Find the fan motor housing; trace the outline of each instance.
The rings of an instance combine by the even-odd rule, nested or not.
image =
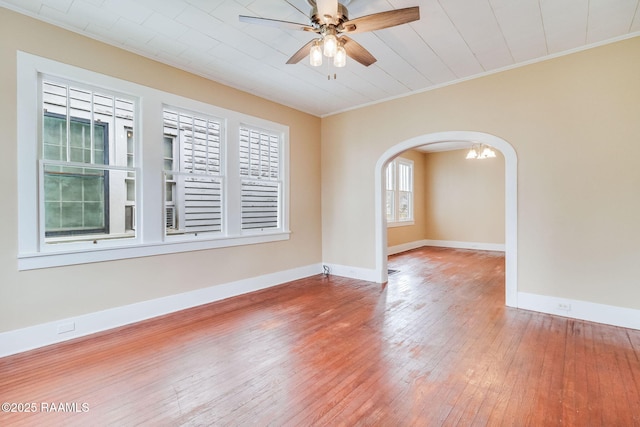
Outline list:
[[[334,22],[330,23],[338,27],[344,22],[348,21],[348,11],[346,7],[338,2],[337,9],[337,15],[334,19]],[[314,6],[311,11],[311,21],[315,26],[320,27],[327,25],[324,20],[318,15],[318,11],[316,6]]]

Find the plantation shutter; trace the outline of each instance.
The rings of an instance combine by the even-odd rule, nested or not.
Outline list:
[[[240,131],[240,164],[241,186],[241,206],[242,230],[253,230],[272,229],[280,227],[281,186],[280,175],[280,138],[277,134],[243,127]]]
[[[178,158],[174,159],[167,157],[170,153],[166,153],[164,162],[173,164],[173,171],[169,174],[166,183],[170,185],[175,178],[175,205],[165,207],[167,228],[171,225],[183,232],[191,233],[202,232],[222,232],[223,214],[223,205],[221,121],[195,116],[187,113],[164,110],[165,134],[175,134],[179,145],[177,151]]]
[[[412,205],[413,201],[412,199],[413,189],[413,177],[412,164],[405,162],[400,159],[398,162],[398,184],[397,188],[398,194],[398,221],[408,221],[413,219],[412,215],[413,209]]]
[[[395,161],[388,164],[386,171],[386,213],[387,221],[391,222],[395,220]]]
[[[184,228],[188,232],[221,231],[222,227],[222,190],[220,180],[198,177],[187,176],[184,180]]]

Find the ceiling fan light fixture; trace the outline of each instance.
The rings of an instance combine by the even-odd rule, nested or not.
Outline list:
[[[324,35],[324,55],[330,58],[334,57],[336,53],[338,46],[338,42],[337,38],[335,34],[335,29],[331,29],[334,31],[330,31]]]
[[[317,39],[312,46],[310,52],[310,65],[315,66],[321,66],[322,64],[322,58],[323,54],[321,44],[319,39]]]
[[[370,14],[353,19],[349,18],[348,10],[343,3],[347,3],[351,0],[307,0],[312,8],[309,17],[310,23],[304,24],[275,19],[241,15],[238,19],[242,22],[265,25],[282,29],[303,31],[317,34],[321,38],[312,40],[303,45],[296,53],[287,60],[286,64],[296,64],[307,56],[311,56],[310,61],[311,65],[319,67],[322,63],[322,56],[334,59],[334,65],[338,67],[344,67],[346,63],[346,55],[366,67],[376,62],[376,58],[362,46],[347,36],[346,34],[370,32],[405,24],[416,21],[420,19],[419,6],[408,7]],[[322,55],[317,54],[318,47],[321,51]],[[300,10],[287,0],[290,5]],[[343,48],[348,43],[347,49]]]
[[[347,57],[345,48],[341,44],[337,46],[336,52],[334,57],[334,61],[333,63],[335,67],[340,68],[345,67],[346,65],[346,57]]]

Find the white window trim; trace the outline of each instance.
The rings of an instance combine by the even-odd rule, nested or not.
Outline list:
[[[275,132],[273,130],[250,123],[245,122],[241,123],[240,127],[255,132],[263,132],[267,134],[273,134],[277,135],[281,142],[285,136],[281,133]],[[282,161],[278,165],[278,177],[276,180],[270,179],[265,180],[272,183],[275,182],[279,183],[280,193],[285,187],[283,177],[285,176],[286,170]],[[250,174],[246,176],[240,174],[239,168],[234,175],[234,179],[238,179],[238,188],[242,187],[243,182],[248,181],[261,181],[261,178],[255,177]],[[244,235],[260,234],[264,232],[263,230],[258,228],[250,229],[242,229],[242,218],[240,214],[239,223],[240,228],[238,232]],[[233,194],[238,194],[238,209],[241,209],[242,200],[241,191]],[[280,151],[284,148],[280,145],[279,149]],[[278,221],[281,223],[283,219],[279,218]],[[267,228],[266,230],[271,230],[271,228]],[[282,193],[279,197],[282,198]]]
[[[415,225],[415,201],[414,162],[409,159],[399,157],[389,162],[389,164],[394,163],[394,187],[393,191],[394,195],[394,205],[395,213],[394,217],[397,218],[399,202],[399,190],[397,189],[398,183],[398,163],[404,163],[410,165],[412,174],[411,178],[412,182],[411,199],[411,218],[407,220],[401,220],[387,221],[387,228],[391,228]]]
[[[17,99],[18,199],[18,270],[25,270],[208,249],[286,240],[290,238],[289,221],[289,130],[287,126],[215,106],[26,53],[17,52]],[[40,105],[42,101],[40,95],[39,78],[41,74],[54,76],[84,84],[110,89],[138,100],[134,132],[138,138],[134,153],[136,160],[136,204],[142,208],[136,209],[136,237],[128,239],[105,239],[96,244],[90,243],[43,245],[40,239],[41,221],[39,217],[39,164],[37,160],[39,151]],[[163,135],[163,119],[162,110],[164,106],[178,107],[216,117],[224,117],[226,138],[224,140],[227,165],[237,165],[240,124],[246,123],[276,132],[282,136],[282,220],[280,228],[259,234],[243,235],[208,235],[204,233],[182,240],[166,239],[164,231],[164,191],[162,147]],[[232,188],[226,188],[226,194],[229,199],[241,196]],[[226,175],[234,175],[233,167],[225,166]],[[225,206],[229,206],[234,200],[225,200]],[[226,213],[229,221],[236,221]]]
[[[163,103],[162,110],[166,109],[191,116],[213,120],[220,122],[221,128],[220,134],[222,157],[223,161],[221,165],[220,175],[209,175],[205,174],[199,175],[208,178],[219,179],[222,183],[223,190],[222,205],[222,231],[206,231],[195,234],[191,233],[178,234],[173,234],[167,233],[166,222],[164,220],[163,233],[163,239],[167,242],[181,242],[190,241],[197,237],[201,237],[213,239],[227,238],[239,235],[236,233],[229,234],[228,223],[227,218],[232,214],[227,205],[229,200],[228,187],[228,167],[227,163],[228,151],[234,144],[229,142],[227,136],[227,126],[229,122],[224,116],[218,116],[200,111],[196,110],[190,110],[181,106]],[[181,163],[177,167],[174,163],[174,170],[171,174],[177,176],[191,176],[188,172],[184,171],[182,163],[184,163],[182,148],[182,143],[180,135],[180,130],[178,130],[178,134],[174,141],[174,162]],[[163,184],[162,188],[163,194],[163,218],[166,218],[166,186]],[[167,171],[163,169],[163,182],[166,175]],[[182,105],[186,105],[190,100],[183,100]],[[163,131],[163,139],[165,135]]]

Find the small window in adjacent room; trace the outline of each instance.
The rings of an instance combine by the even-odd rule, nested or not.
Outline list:
[[[402,158],[396,158],[387,165],[386,172],[386,215],[388,226],[408,225],[413,224],[413,161]]]

